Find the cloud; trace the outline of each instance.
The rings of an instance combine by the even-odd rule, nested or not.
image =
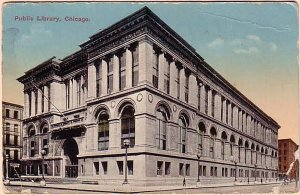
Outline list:
[[[276,51],[277,49],[277,45],[275,43],[271,42],[270,43],[270,47],[272,51]]]
[[[261,42],[261,40],[259,36],[255,35],[249,35],[248,34],[247,39],[253,41],[257,43]]]
[[[36,38],[41,38],[45,39],[46,37],[50,37],[52,36],[52,32],[50,30],[46,29],[44,25],[40,24],[32,24],[30,28],[28,34],[24,34],[21,36],[21,40],[20,40],[22,44],[24,44],[32,41],[33,40],[38,39]]]
[[[250,47],[246,49],[242,49],[240,48],[234,49],[234,52],[238,54],[256,54],[260,52],[260,50],[256,47]]]
[[[221,46],[224,44],[224,40],[221,38],[217,38],[215,39],[207,45],[210,46],[208,47],[215,48]]]

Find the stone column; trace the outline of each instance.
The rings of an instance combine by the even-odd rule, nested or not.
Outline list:
[[[215,96],[215,104],[214,108],[215,106],[214,114],[216,119],[220,121],[222,120],[221,117],[221,107],[222,105],[221,98],[220,94],[216,93]]]
[[[225,142],[225,148],[224,153],[225,157],[224,155],[224,160],[228,161],[229,159],[230,161],[230,142]]]
[[[175,98],[177,97],[177,90],[175,80],[177,72],[177,67],[176,69],[175,61],[172,61],[170,64],[170,95]]]
[[[130,88],[131,86],[132,88],[132,77],[133,65],[132,56],[132,52],[129,48],[129,47],[130,46],[126,47],[126,89]]]
[[[231,126],[232,126],[231,121],[231,115],[232,109],[231,108],[231,104],[229,101],[227,106],[228,112],[228,125]]]
[[[185,80],[186,76],[185,74],[185,70],[183,67],[180,71],[180,79],[179,77],[180,81],[180,100],[185,101]]]
[[[36,115],[35,110],[35,101],[36,97],[35,99],[35,93],[33,89],[31,92],[31,116],[35,116]]]
[[[243,132],[246,132],[247,134],[246,123],[246,113],[243,113],[242,119],[243,121]]]
[[[208,115],[211,116],[212,116],[212,91],[210,88],[208,91]]]
[[[113,119],[109,121],[109,149],[114,149],[121,148],[121,135],[120,120],[118,119]]]
[[[29,97],[28,92],[25,92],[24,90],[24,110],[23,115],[24,117],[22,118],[26,118],[29,117]]]
[[[145,83],[152,85],[152,67],[153,45],[149,41],[145,40],[141,40],[140,42],[139,40],[139,46],[138,50],[139,54],[139,83],[142,84],[147,84]]]
[[[162,53],[159,54],[158,71],[159,72],[158,79],[158,89],[161,91],[167,92],[165,91],[164,90],[164,74],[166,63],[165,55],[163,51]]]
[[[196,75],[192,74],[189,77],[189,101],[188,101],[190,105],[196,108],[197,108],[198,96],[197,91],[198,93],[198,88],[197,84]]]
[[[242,126],[242,121],[243,123],[242,118],[243,118],[242,115],[242,111],[240,110],[238,115],[239,117],[239,130],[242,131],[243,131]]]
[[[37,90],[37,114],[41,114],[42,112],[42,107],[41,109],[42,103],[42,95],[41,90],[39,87]]]
[[[101,65],[102,71],[102,81],[101,85],[102,85],[101,95],[107,95],[108,89],[108,80],[107,76],[108,72],[108,65],[106,60],[102,59],[102,67]]]
[[[119,57],[115,54],[113,57],[113,67],[114,65],[113,70],[113,90],[114,92],[118,92],[120,88],[119,81],[120,77],[119,72],[120,74],[120,66]]]
[[[84,77],[82,74],[80,77],[80,82],[81,80],[80,85],[81,83],[80,87],[79,85],[81,93],[80,94],[80,105],[84,105],[84,88],[81,86],[85,86],[84,85],[85,80],[84,82]],[[100,84],[101,86],[101,83]]]
[[[49,89],[47,85],[45,85],[44,88],[44,97],[45,95],[44,100],[44,112],[47,112],[48,110],[49,103],[50,103],[48,99],[49,93]]]
[[[201,97],[200,102],[200,112],[205,113],[205,85],[203,84],[201,85],[200,86],[200,99]]]
[[[227,101],[225,98],[222,103],[223,109],[223,120],[222,118],[223,123],[226,123],[227,109]]]
[[[73,104],[72,103],[73,106],[71,107],[76,108],[77,106],[77,81],[74,77],[72,80],[73,85],[72,92],[73,102],[72,100]]]
[[[233,127],[236,129],[238,129],[238,120],[237,122],[238,118],[238,110],[236,106],[234,106],[233,109]]]
[[[96,69],[93,62],[88,65],[88,99],[92,99],[96,97]],[[107,77],[107,74],[106,75]]]
[[[209,151],[210,139],[209,135],[205,134],[203,138],[203,145],[202,143],[203,147],[203,155],[204,157],[208,157],[209,155]]]
[[[217,138],[215,139],[214,152],[214,158],[217,159],[221,159],[221,140]]]

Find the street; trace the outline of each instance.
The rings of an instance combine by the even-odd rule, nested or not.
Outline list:
[[[219,187],[209,187],[193,189],[188,188],[184,189],[177,190],[159,191],[147,192],[145,193],[152,194],[209,194],[247,194],[270,193],[278,194],[287,193],[292,193],[296,192],[295,184],[294,182],[287,185],[279,184],[260,185],[250,186],[241,186]],[[40,187],[8,186],[4,186],[5,193],[13,194],[21,194],[19,193],[26,194],[102,194],[108,192],[98,192],[78,190],[70,189],[71,190],[65,189],[57,189],[45,187]]]

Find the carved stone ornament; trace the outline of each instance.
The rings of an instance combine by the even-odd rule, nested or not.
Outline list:
[[[138,102],[142,101],[143,97],[143,96],[140,92],[137,96],[137,100]]]
[[[153,102],[153,98],[152,94],[149,94],[148,96],[148,100],[151,104]]]
[[[115,101],[112,101],[111,103],[111,107],[114,108],[116,104]]]
[[[175,105],[173,105],[173,111],[176,112],[177,110],[177,106]]]

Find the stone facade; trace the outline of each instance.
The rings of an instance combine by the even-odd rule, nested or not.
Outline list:
[[[23,110],[23,106],[17,104],[6,102],[2,102],[2,109],[3,139],[3,166],[4,170],[6,169],[5,162],[6,156],[7,154],[9,158],[8,162],[12,165],[9,168],[9,177],[16,177],[16,173],[20,173],[18,168],[17,168],[20,164],[20,160],[22,153],[22,128]],[[7,171],[3,171],[4,175]]]
[[[90,37],[88,41],[80,45],[80,50],[61,60],[52,58],[28,71],[18,80],[24,84],[25,105],[24,118],[24,146],[23,158],[24,162],[24,170],[27,175],[40,175],[41,148],[47,148],[45,159],[47,177],[75,177],[83,181],[96,181],[107,184],[123,182],[125,172],[124,151],[123,139],[129,139],[127,171],[129,183],[140,185],[151,185],[182,184],[184,177],[188,183],[195,183],[199,174],[201,182],[232,182],[236,176],[238,181],[256,180],[258,176],[266,180],[275,179],[277,166],[277,140],[279,125],[212,69],[196,51],[151,11],[145,7],[108,28]]]

